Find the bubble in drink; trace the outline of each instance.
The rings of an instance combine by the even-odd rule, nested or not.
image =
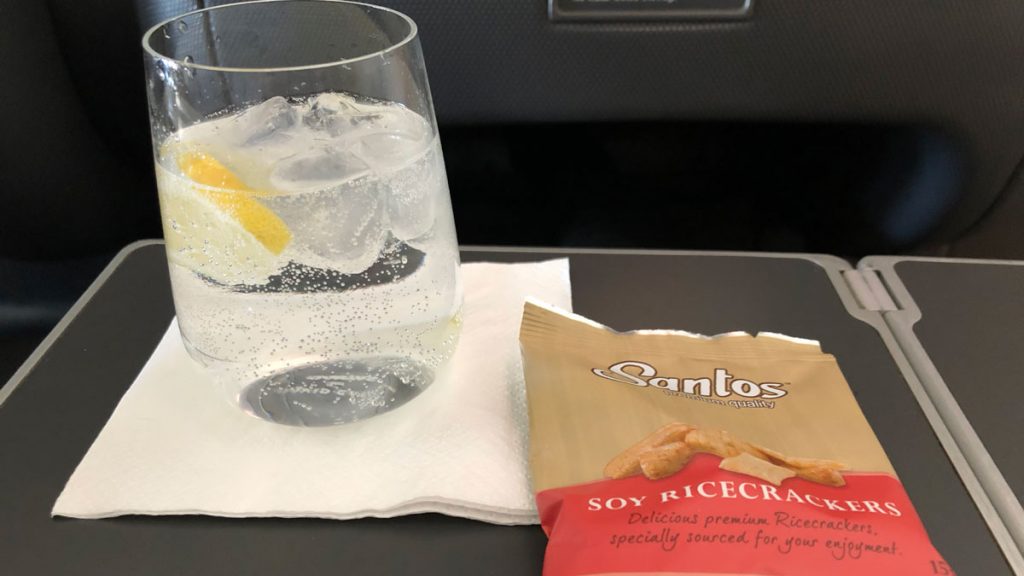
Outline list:
[[[439,142],[431,124],[418,114],[398,104],[358,98],[348,94],[326,93],[295,100],[276,97],[233,114],[222,114],[177,132],[159,150],[157,166],[159,191],[179,325],[191,355],[210,368],[254,415],[288,424],[321,425],[357,420],[402,405],[430,384],[438,368],[451,356],[458,337],[461,291],[458,279],[458,252]]]

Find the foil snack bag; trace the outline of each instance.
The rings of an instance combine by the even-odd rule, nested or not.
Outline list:
[[[904,489],[844,379],[834,357],[821,351],[816,342],[775,335],[727,334],[711,338],[667,330],[618,333],[580,317],[528,301],[520,331],[530,415],[530,463],[541,523],[549,538],[544,565],[545,576],[650,574],[783,575],[877,575],[954,574],[932,545]]]

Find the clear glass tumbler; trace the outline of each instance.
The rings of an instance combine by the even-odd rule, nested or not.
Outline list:
[[[457,243],[443,161],[416,25],[408,17],[393,10],[359,3],[316,0],[278,0],[232,4],[192,12],[154,26],[143,38],[159,199],[178,323],[186,348],[248,413],[277,423],[316,427],[354,421],[396,408],[421,393],[453,351],[459,334],[461,297]]]

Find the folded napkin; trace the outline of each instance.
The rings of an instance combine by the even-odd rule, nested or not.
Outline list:
[[[236,517],[317,517],[343,519],[433,512],[503,524],[535,523],[537,518],[528,476],[526,404],[517,333],[526,297],[535,297],[564,308],[571,306],[567,259],[536,263],[510,264],[475,263],[462,266],[465,295],[462,335],[455,355],[429,388],[403,407],[358,423],[324,428],[297,428],[268,423],[248,415],[228,403],[206,374],[190,360],[182,345],[176,323],[171,324],[155,352],[125,395],[59,496],[51,514],[81,518],[99,518],[130,514],[159,515],[196,514]]]

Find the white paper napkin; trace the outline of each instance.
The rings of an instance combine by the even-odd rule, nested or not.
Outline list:
[[[325,428],[294,428],[261,421],[230,405],[183,349],[176,323],[172,323],[153,355],[123,398],[58,498],[51,514],[81,518],[99,518],[130,514],[159,515],[196,514],[236,517],[318,517],[342,519],[434,512],[503,524],[536,523],[536,512],[528,476],[526,403],[517,335],[525,298],[531,296],[568,309],[571,302],[567,259],[536,263],[510,264],[473,263],[462,266],[465,295],[463,332],[455,356],[431,387],[403,407],[359,423]]]

